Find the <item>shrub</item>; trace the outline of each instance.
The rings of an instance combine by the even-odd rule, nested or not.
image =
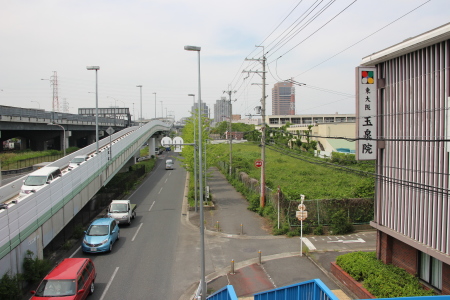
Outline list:
[[[422,287],[417,278],[398,267],[391,265],[386,265],[376,258],[375,252],[355,252],[342,255],[337,257],[336,262],[339,266],[353,278],[358,281],[362,281],[365,288],[377,298],[411,297],[418,296],[430,296],[436,294],[431,290],[426,290]]]
[[[51,264],[49,260],[45,259],[33,258],[34,254],[31,250],[27,250],[23,263],[24,274],[23,275],[25,280],[31,283],[36,282],[42,279],[48,272],[51,268]]]
[[[11,275],[10,272],[6,272],[0,280],[0,299],[5,300],[19,300],[22,298],[21,289],[22,280],[22,276],[21,274]]]
[[[81,239],[79,238],[83,237],[84,233],[84,228],[82,224],[78,224],[74,227],[73,238],[77,239]]]
[[[332,233],[335,234],[343,234],[350,233],[354,231],[353,226],[349,221],[347,215],[346,216],[346,211],[341,209],[332,215],[331,219],[332,225],[331,223]]]
[[[313,234],[316,235],[322,235],[324,234],[324,230],[322,225],[318,225],[315,229],[314,227]]]

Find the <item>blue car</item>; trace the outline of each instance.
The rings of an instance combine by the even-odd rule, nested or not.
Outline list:
[[[82,243],[82,251],[91,253],[104,252],[111,252],[114,243],[119,240],[120,234],[120,230],[117,223],[115,219],[111,218],[101,218],[92,222],[87,231],[85,231],[85,236]]]

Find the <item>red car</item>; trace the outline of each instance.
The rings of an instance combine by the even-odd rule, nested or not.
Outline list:
[[[43,280],[36,291],[31,291],[31,293],[35,295],[30,299],[37,300],[49,299],[54,300],[62,299],[66,300],[73,299],[75,300],[84,299],[90,294],[94,293],[94,284],[96,276],[96,272],[95,267],[91,259],[87,258],[66,258],[52,270]]]

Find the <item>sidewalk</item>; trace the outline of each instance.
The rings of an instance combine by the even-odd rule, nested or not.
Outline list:
[[[239,299],[253,299],[252,295],[256,293],[317,278],[321,279],[340,299],[345,300],[356,297],[343,287],[336,280],[329,272],[331,262],[338,256],[347,253],[342,251],[310,252],[306,255],[300,256],[299,238],[289,238],[282,236],[273,236],[269,233],[270,229],[265,219],[247,209],[248,203],[246,199],[231,186],[221,172],[214,168],[208,170],[211,175],[208,181],[215,206],[215,210],[204,210],[205,232],[205,242],[207,246],[206,279],[208,292],[212,293],[229,284],[233,285]],[[199,228],[199,212],[190,211],[188,217],[190,223]],[[231,274],[231,260],[234,260],[234,274]],[[261,263],[260,265],[258,251],[261,251]],[[224,257],[231,257],[228,261]]]

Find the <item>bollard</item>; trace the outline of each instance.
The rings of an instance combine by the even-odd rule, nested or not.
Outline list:
[[[243,235],[243,224],[240,224],[240,235]]]
[[[259,261],[259,265],[263,264],[262,263],[261,254],[261,250],[258,251],[259,260],[257,261]]]
[[[218,233],[220,230],[220,226],[219,221],[216,222],[216,227]]]
[[[229,273],[234,274],[235,274],[234,265],[234,260],[231,260],[231,272]]]

